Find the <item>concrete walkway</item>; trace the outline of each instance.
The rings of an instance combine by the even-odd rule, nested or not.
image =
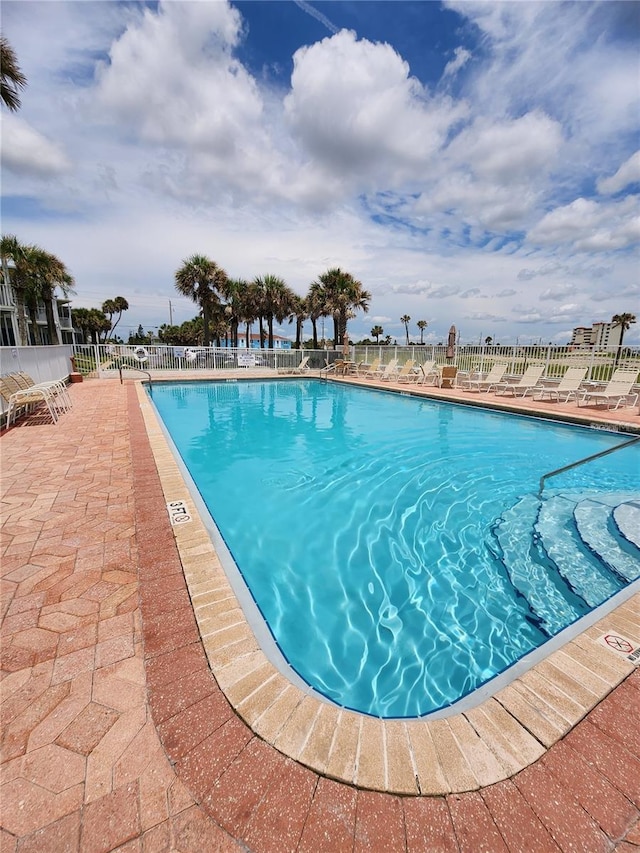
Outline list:
[[[506,781],[466,793],[435,797],[403,797],[363,790],[328,779],[291,760],[257,737],[234,712],[212,676],[200,639],[155,464],[133,384],[104,379],[71,386],[74,408],[54,426],[45,418],[28,418],[0,437],[2,464],[2,724],[1,851],[219,851],[234,850],[329,853],[345,851],[586,851],[637,851],[640,847],[640,671],[635,670],[577,726],[538,761]]]

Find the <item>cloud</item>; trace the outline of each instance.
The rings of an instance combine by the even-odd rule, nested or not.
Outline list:
[[[547,289],[540,293],[539,298],[542,301],[560,301],[576,293],[578,288],[573,284],[566,283],[568,284],[559,284]]]
[[[32,177],[38,179],[47,179],[64,174],[71,169],[71,164],[61,145],[50,140],[19,117],[11,114],[4,114],[2,121],[2,158],[3,166],[18,175]]]
[[[454,52],[454,59],[447,63],[443,72],[443,78],[455,76],[460,69],[472,58],[471,52],[462,47],[457,47]]]
[[[608,252],[632,246],[640,240],[640,222],[638,218],[638,202],[630,197],[621,201],[607,204],[581,197],[567,205],[556,208],[545,215],[529,232],[527,236],[528,242],[542,246],[563,243],[572,244],[577,252]]]
[[[634,153],[629,159],[622,164],[615,174],[608,178],[603,178],[598,181],[597,186],[599,192],[603,194],[614,194],[624,189],[631,184],[636,183],[640,183],[640,150]]]
[[[352,31],[343,30],[336,35],[296,51],[290,91],[284,102],[285,117],[290,131],[315,165],[337,175],[349,187],[387,189],[415,181],[416,170],[429,166],[431,159],[443,144],[452,125],[466,114],[466,105],[455,103],[447,97],[432,98],[416,78],[410,76],[408,65],[390,45],[358,40]]]

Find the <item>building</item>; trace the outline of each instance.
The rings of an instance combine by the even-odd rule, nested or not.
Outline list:
[[[50,341],[48,331],[45,306],[43,302],[39,302],[36,313],[36,323],[39,329],[41,342],[45,344],[68,344],[74,342],[74,334],[71,315],[71,305],[70,300],[63,298],[54,298],[52,302],[54,321],[57,336],[57,340]],[[0,346],[15,346],[21,344],[18,323],[18,311],[15,290],[3,277],[0,281]],[[28,344],[33,345],[35,341],[29,312],[24,311],[29,338]]]
[[[590,347],[595,347],[607,349],[615,349],[619,347],[621,343],[623,332],[622,326],[608,322],[596,322],[590,327],[578,327],[574,328],[570,346],[579,348]]]
[[[273,336],[273,349],[291,350],[292,346],[291,340],[275,334]],[[250,349],[260,349],[260,334],[250,334]],[[238,333],[238,348],[246,348],[246,332],[241,332],[239,328]],[[231,339],[228,337],[220,340],[220,346],[228,348],[233,346]],[[268,336],[265,334],[265,347],[268,346]]]

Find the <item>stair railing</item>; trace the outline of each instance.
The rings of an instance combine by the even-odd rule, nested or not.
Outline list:
[[[636,443],[640,442],[640,435],[630,440],[614,446],[605,450],[581,459],[562,467],[546,473],[540,478],[538,494],[538,498],[541,498],[546,480],[554,476],[594,460],[608,455]]]

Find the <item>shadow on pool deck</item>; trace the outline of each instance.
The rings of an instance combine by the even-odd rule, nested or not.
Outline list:
[[[227,702],[209,668],[198,631],[160,481],[133,383],[104,380],[71,386],[74,408],[56,424],[26,422],[1,435],[3,520],[2,533],[2,851],[214,851],[337,851],[534,850],[632,851],[640,845],[640,672],[635,670],[577,726],[538,761],[507,780],[466,793],[432,797],[404,797],[359,789],[319,775],[280,753],[252,733]]]

